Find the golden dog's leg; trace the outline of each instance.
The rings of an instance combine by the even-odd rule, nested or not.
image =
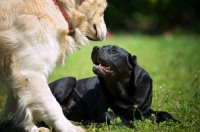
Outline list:
[[[13,127],[18,126],[18,124],[20,124],[23,119],[23,122],[28,114],[22,112],[25,112],[21,109],[24,108],[25,111],[25,106],[21,105],[19,105],[19,99],[15,89],[20,89],[20,87],[26,86],[23,83],[25,79],[25,78],[22,77],[19,71],[19,67],[18,67],[16,59],[14,55],[13,54],[6,56],[2,56],[0,67],[0,78],[1,82],[3,82],[7,88],[7,97],[5,106],[4,111],[1,118],[1,121],[3,121],[11,118]],[[33,125],[32,121],[28,120],[30,121],[26,121],[26,124],[30,124],[30,126],[34,126]],[[22,111],[21,114],[19,114],[20,112],[18,111]],[[9,114],[11,114],[10,116],[9,118]]]
[[[84,131],[81,127],[75,126],[68,120],[65,117],[59,104],[53,96],[47,83],[47,80],[45,75],[39,71],[35,70],[19,70],[22,69],[18,63],[20,61],[16,61],[14,56],[11,57],[11,62],[9,71],[8,80],[10,82],[9,86],[10,86],[15,98],[17,99],[17,106],[16,110],[14,114],[13,120],[27,131],[30,132],[35,132],[44,131],[48,132],[49,130],[45,128],[39,128],[35,125],[33,124],[39,121],[43,121],[52,126],[56,129],[56,132],[84,132]]]
[[[33,70],[19,70],[22,69],[18,63],[21,62],[17,61],[14,55],[11,55],[1,67],[0,65],[1,71],[3,66],[4,72],[0,71],[1,78],[8,88],[8,96],[4,113],[2,118],[6,118],[11,111],[13,113],[13,117],[14,125],[18,126],[18,125],[25,129],[25,131],[32,132],[37,132],[42,131],[49,132],[50,130],[42,127],[40,128],[33,124],[39,121],[43,121],[52,126],[56,129],[56,132],[85,132],[82,128],[78,126],[74,126],[70,121],[66,119],[59,104],[54,97],[51,92],[48,86],[46,76],[40,72]]]
[[[27,78],[27,86],[23,89],[27,89],[23,91],[17,91],[18,95],[21,99],[21,100],[27,107],[27,108],[31,113],[34,122],[37,121],[43,121],[50,125],[56,129],[56,132],[84,132],[84,131],[81,127],[75,126],[68,120],[65,117],[59,104],[54,97],[51,92],[44,75],[42,75],[39,73],[31,71],[25,71],[27,72],[23,72],[24,77]],[[42,128],[38,128],[38,130],[40,129]]]
[[[33,123],[38,120],[34,120],[30,106],[34,107],[35,106],[30,103],[34,103],[34,101],[30,102],[26,102],[29,100],[27,99],[32,99],[32,95],[31,91],[33,87],[29,85],[28,84],[30,80],[31,79],[27,76],[24,76],[21,72],[20,70],[21,68],[19,64],[20,62],[16,60],[15,56],[11,54],[10,59],[10,64],[6,71],[7,76],[6,81],[9,82],[7,85],[10,89],[8,89],[8,96],[6,104],[5,113],[5,117],[8,113],[9,115],[9,111],[13,113],[13,118],[14,124],[12,125],[21,126],[25,131],[30,132],[50,132],[50,130],[43,127],[39,128]]]

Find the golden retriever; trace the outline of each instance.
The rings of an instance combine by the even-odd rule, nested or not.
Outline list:
[[[106,30],[106,26],[104,20],[104,14],[107,4],[106,0],[0,0],[0,82],[4,84],[7,88],[7,96],[6,105],[1,120],[7,119],[11,113],[16,126],[22,127],[25,131],[32,132],[39,132],[40,130],[49,131],[49,129],[36,127],[35,123],[38,121],[43,121],[54,128],[58,132],[69,132],[84,131],[81,127],[72,125],[63,115],[61,108],[51,93],[47,82],[49,74],[51,73],[58,63],[62,62],[63,63],[67,54],[71,52],[82,44],[88,43],[88,40],[92,40],[101,41],[105,39],[107,31]]]

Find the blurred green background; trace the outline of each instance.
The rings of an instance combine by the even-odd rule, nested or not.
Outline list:
[[[181,29],[184,31],[196,32],[200,32],[200,0],[108,0],[109,5],[105,13],[105,20],[109,29],[112,31],[115,30],[119,30],[134,31],[146,33],[155,34],[163,32],[167,32],[173,30],[180,31]]]

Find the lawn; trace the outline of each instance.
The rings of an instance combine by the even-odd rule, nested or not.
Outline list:
[[[195,132],[200,130],[200,37],[194,34],[168,35],[152,36],[136,34],[117,34],[110,37],[105,41],[101,42],[90,42],[90,45],[82,46],[80,50],[75,52],[68,57],[65,66],[58,66],[49,78],[49,83],[62,77],[73,76],[79,79],[94,76],[92,69],[93,64],[90,56],[93,46],[100,46],[109,44],[113,44],[122,47],[131,53],[137,56],[139,65],[147,71],[153,79],[153,101],[152,108],[155,110],[162,110],[170,112],[173,116],[181,122],[180,124],[168,123],[153,124],[149,120],[139,121],[133,121],[137,129],[132,130],[126,127],[118,127],[116,122],[109,126],[105,124],[100,129],[92,125],[85,127],[88,132],[133,132],[131,131],[142,132]],[[0,89],[0,115],[5,103],[5,89]]]

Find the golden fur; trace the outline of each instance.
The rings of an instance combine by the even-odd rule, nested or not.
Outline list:
[[[51,93],[48,86],[47,81],[49,75],[60,61],[63,63],[67,54],[78,48],[80,44],[84,44],[88,43],[88,39],[95,40],[104,40],[106,36],[106,28],[103,16],[105,9],[107,5],[106,0],[61,0],[69,18],[69,22],[67,22],[65,20],[57,5],[54,5],[53,0],[0,0],[0,82],[4,84],[7,88],[7,97],[5,109],[1,119],[3,120],[7,118],[9,114],[13,114],[13,120],[26,131],[35,132],[42,130],[49,131],[45,128],[38,128],[35,123],[42,120],[55,128],[57,132],[85,131],[80,127],[74,126],[65,118],[59,105]],[[72,28],[70,32],[68,28],[69,23]]]

